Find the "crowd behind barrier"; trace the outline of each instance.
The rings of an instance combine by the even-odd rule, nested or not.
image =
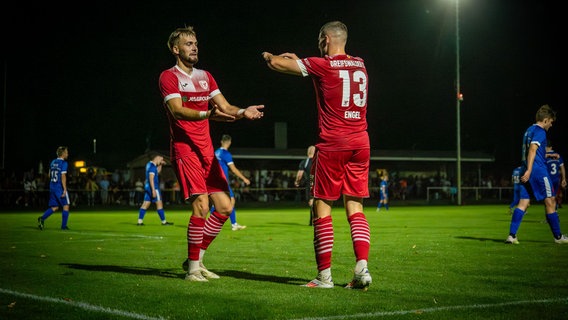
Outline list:
[[[143,177],[134,177],[126,170],[117,170],[112,173],[89,176],[85,174],[70,174],[68,180],[68,188],[72,207],[107,206],[126,206],[139,207],[143,200]],[[253,177],[249,186],[235,179],[230,180],[238,202],[244,204],[254,202],[260,203],[297,202],[302,204],[306,201],[302,186],[294,187],[295,171],[263,171],[263,175],[248,171],[249,176]],[[420,176],[403,177],[392,171],[389,183],[389,196],[391,201],[421,201],[425,204],[432,203],[455,203],[457,189],[450,180],[437,176],[432,177]],[[19,177],[15,174],[3,174],[0,189],[0,202],[2,208],[44,208],[47,204],[49,187],[48,174],[37,174],[30,170]],[[462,197],[464,204],[481,202],[508,203],[512,196],[512,187],[509,176],[497,180],[491,177],[478,181],[465,181],[462,185]],[[179,186],[174,178],[160,182],[165,205],[183,204],[180,194]],[[378,201],[378,190],[380,181],[378,177],[370,177],[370,187],[371,197],[366,200],[370,206]]]

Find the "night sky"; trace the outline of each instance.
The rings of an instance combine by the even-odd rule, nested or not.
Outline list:
[[[456,150],[456,73],[455,0],[329,1],[312,0],[299,2],[266,3],[257,1],[158,1],[152,4],[118,5],[112,2],[90,2],[71,7],[62,7],[46,2],[37,7],[23,2],[14,11],[4,10],[2,22],[4,35],[3,66],[3,167],[9,171],[27,170],[54,158],[57,145],[69,145],[71,161],[87,157],[108,166],[124,165],[147,149],[168,150],[168,126],[158,87],[158,74],[175,63],[166,46],[168,35],[178,26],[193,25],[198,34],[200,62],[195,67],[210,71],[230,103],[243,107],[253,104],[265,104],[265,118],[259,121],[242,120],[235,123],[211,123],[214,142],[224,133],[232,134],[235,148],[274,148],[274,123],[288,123],[288,148],[304,148],[315,141],[316,109],[311,79],[270,72],[261,58],[262,50],[274,53],[294,52],[301,57],[318,54],[317,37],[321,25],[332,20],[344,21],[349,28],[348,53],[364,58],[369,76],[368,119],[372,150]],[[460,0],[461,87],[464,97],[461,107],[462,151],[480,151],[493,154],[498,164],[513,169],[520,157],[520,143],[525,129],[534,122],[534,115],[540,105],[548,103],[557,111],[558,119],[549,133],[557,151],[568,157],[565,74],[566,66],[564,20],[559,1]],[[94,155],[93,138],[97,141]]]

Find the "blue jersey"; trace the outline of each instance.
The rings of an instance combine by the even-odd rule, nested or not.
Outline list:
[[[146,165],[145,170],[145,177],[144,191],[145,189],[144,196],[144,201],[149,201],[155,203],[162,200],[160,190],[159,183],[159,179],[158,166],[150,160]],[[155,191],[156,189],[156,195],[154,198],[150,182],[150,179],[152,179],[154,186]]]
[[[145,189],[151,193],[152,191],[150,183],[150,179],[153,179],[154,184],[154,188],[159,191],[159,184],[158,167],[151,161],[150,161],[146,164],[145,171]]]
[[[388,199],[388,182],[385,180],[381,180],[380,185],[379,191],[380,195],[380,200],[384,200]]]
[[[513,169],[512,174],[512,180],[513,186],[515,189],[518,188],[518,187],[521,182],[520,178],[524,173],[523,168],[520,166]]]
[[[50,179],[50,194],[48,202],[49,207],[63,207],[70,204],[68,192],[64,192],[63,184],[62,180],[62,176],[67,174],[68,165],[67,161],[62,158],[57,158],[51,162],[49,174],[50,176],[49,181]]]
[[[546,161],[546,148],[547,144],[546,131],[541,127],[533,123],[526,131],[523,138],[522,155],[522,163],[526,169],[527,167],[527,158],[529,149],[532,144],[536,144],[539,146],[537,150],[533,165],[531,176],[534,175],[543,176],[548,173],[548,169]]]
[[[57,158],[52,161],[50,165],[50,191],[60,197],[63,193],[62,175],[67,173],[68,165],[67,161],[62,158]]]
[[[550,177],[555,190],[558,190],[559,188],[561,176],[560,167],[564,165],[563,158],[559,155],[556,159],[552,157],[547,157],[547,165]],[[554,154],[557,152],[551,150],[546,153],[547,155]]]
[[[220,148],[215,151],[215,155],[219,162],[222,168],[226,178],[228,182],[229,180],[229,164],[233,164],[233,160],[232,155],[227,149]]]
[[[520,177],[524,174],[524,170],[522,166],[521,166],[514,168],[512,172],[511,180],[513,184],[513,197],[512,202],[511,202],[509,207],[512,209],[513,208],[518,204],[521,197],[521,182]]]
[[[525,131],[523,138],[522,153],[522,163],[525,171],[527,167],[527,158],[530,147],[535,143],[538,147],[535,156],[530,177],[528,183],[530,183],[531,190],[525,187],[521,187],[521,199],[529,199],[531,194],[538,201],[544,200],[546,198],[555,196],[551,180],[548,172],[548,168],[546,158],[546,147],[547,145],[546,130],[536,124],[534,124]]]
[[[227,149],[222,148],[218,148],[215,152],[215,155],[217,159],[220,164],[225,176],[229,189],[229,193],[231,197],[234,197],[234,193],[231,187],[230,188],[229,177],[229,164],[233,164],[233,160],[232,155]]]

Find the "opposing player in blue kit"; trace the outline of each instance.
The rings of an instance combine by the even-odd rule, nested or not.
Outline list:
[[[160,189],[159,174],[164,163],[164,157],[156,153],[153,153],[150,157],[150,161],[146,165],[145,170],[144,201],[139,209],[139,213],[137,225],[142,226],[144,225],[143,221],[147,210],[152,203],[156,203],[156,209],[162,225],[166,226],[173,225],[173,223],[167,221],[164,210],[162,197]]]
[[[556,112],[548,105],[542,105],[536,113],[536,123],[530,126],[525,132],[523,137],[522,152],[522,165],[524,173],[521,176],[521,185],[520,200],[512,215],[510,225],[509,235],[505,241],[508,244],[520,244],[516,235],[530,202],[531,196],[537,201],[544,201],[546,213],[546,220],[549,225],[554,238],[554,242],[558,244],[568,244],[568,237],[562,234],[558,215],[556,208],[555,191],[548,170],[546,158],[547,132],[551,127],[556,118]]]
[[[60,208],[62,208],[62,215],[61,230],[69,230],[67,225],[69,216],[69,203],[70,205],[69,195],[67,189],[67,172],[68,166],[67,159],[69,154],[67,146],[59,146],[56,151],[57,158],[52,161],[50,165],[49,178],[50,184],[49,182],[50,190],[48,204],[49,207],[37,220],[39,230],[44,230],[44,222],[56,211]]]

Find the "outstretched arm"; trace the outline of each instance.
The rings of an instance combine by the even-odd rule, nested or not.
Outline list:
[[[288,74],[302,76],[301,70],[297,62],[299,59],[297,55],[293,53],[285,53],[278,55],[274,55],[268,52],[263,52],[262,56],[265,61],[270,69],[283,73]]]
[[[219,93],[213,97],[211,103],[213,106],[213,108],[218,110],[225,114],[231,115],[237,120],[242,118],[246,118],[250,120],[254,120],[259,119],[263,117],[263,112],[261,111],[264,107],[264,105],[252,105],[246,108],[240,108],[236,106],[230,104],[221,93]],[[213,121],[218,119],[212,118]]]
[[[207,119],[211,117],[215,120],[220,121],[234,121],[235,117],[229,114],[225,114],[213,108],[207,111],[201,111],[195,110],[188,108],[183,107],[181,98],[177,97],[168,100],[166,104],[169,110],[175,119],[182,120],[197,121]]]

